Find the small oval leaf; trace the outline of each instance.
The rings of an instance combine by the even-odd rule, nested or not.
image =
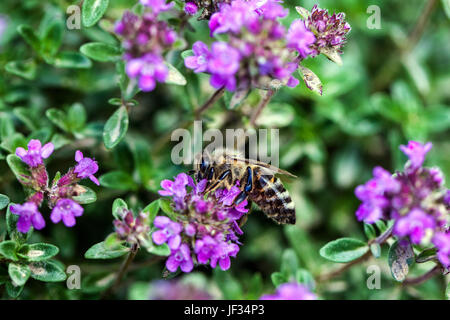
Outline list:
[[[325,258],[331,261],[336,262],[344,263],[352,261],[364,255],[369,249],[366,243],[360,240],[351,238],[341,238],[336,240],[335,240],[328,243],[320,249],[320,255]]]
[[[129,120],[127,111],[126,107],[122,106],[116,110],[112,116],[108,119],[104,127],[103,136],[103,140],[106,148],[111,149],[115,147],[125,136],[128,129]]]
[[[106,11],[110,0],[84,0],[82,7],[82,22],[85,27],[90,27],[96,24],[102,17]]]

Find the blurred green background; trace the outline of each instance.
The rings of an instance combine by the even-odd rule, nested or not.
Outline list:
[[[305,65],[316,73],[324,83],[323,96],[318,96],[308,90],[302,82],[297,88],[280,90],[260,117],[259,127],[280,128],[280,167],[300,176],[285,183],[296,204],[298,223],[294,226],[282,227],[274,224],[258,211],[252,212],[244,228],[241,250],[228,272],[214,272],[208,267],[198,267],[187,279],[206,288],[219,298],[258,298],[260,294],[275,291],[269,276],[280,269],[281,258],[285,249],[294,248],[301,266],[316,276],[337,267],[319,256],[318,251],[321,246],[337,237],[348,236],[364,239],[362,224],[357,221],[354,213],[359,203],[353,192],[355,187],[370,178],[372,167],[379,165],[392,172],[402,168],[406,158],[397,147],[409,140],[431,141],[434,147],[427,157],[426,166],[440,166],[446,177],[450,177],[450,7],[447,1],[386,1],[318,1],[320,7],[345,14],[352,28],[343,51],[343,66],[339,67],[322,56],[304,61]],[[85,206],[85,213],[73,229],[51,224],[41,232],[34,232],[32,240],[52,243],[62,249],[58,257],[64,264],[81,266],[83,283],[81,290],[66,290],[64,283],[49,284],[33,281],[28,283],[21,297],[26,299],[81,298],[97,298],[102,288],[97,282],[116,271],[121,261],[98,262],[83,259],[84,252],[95,243],[101,241],[113,230],[111,208],[114,198],[121,197],[137,210],[156,198],[160,181],[190,168],[173,165],[170,159],[171,148],[176,144],[169,140],[171,130],[193,123],[194,112],[213,92],[206,75],[193,74],[184,67],[179,51],[170,52],[167,59],[182,72],[188,81],[186,86],[158,84],[154,92],[137,94],[138,105],[131,107],[129,128],[126,138],[112,150],[106,150],[102,140],[103,125],[117,107],[107,101],[120,95],[114,63],[82,60],[76,68],[60,68],[37,56],[16,30],[20,24],[28,24],[38,33],[57,20],[64,25],[61,50],[77,52],[82,44],[93,41],[117,43],[117,39],[106,31],[136,1],[113,0],[99,25],[69,31],[65,26],[66,8],[78,2],[29,0],[23,1],[3,0],[0,4],[0,18],[7,23],[0,40],[0,192],[9,196],[13,202],[22,202],[25,195],[6,164],[5,157],[32,137],[53,142],[57,147],[48,165],[52,174],[72,165],[74,151],[79,149],[99,162],[101,175],[118,171],[123,173],[116,179],[103,179],[101,187],[89,184],[97,193],[98,202]],[[386,258],[370,260],[329,281],[316,283],[316,294],[325,299],[444,299],[443,279],[433,279],[419,286],[402,287],[391,278]],[[234,110],[227,110],[227,96],[203,115],[203,128],[224,128],[249,127],[249,115],[260,99],[260,93],[255,89],[243,104]],[[117,294],[117,298],[146,299],[149,282],[162,278],[163,262],[147,265],[148,254],[140,252],[133,268]],[[50,118],[47,110],[54,108],[68,112],[77,102],[84,107],[85,115],[79,109],[71,127]],[[192,18],[193,29],[184,33],[188,44],[197,40],[210,41],[206,24]],[[367,265],[378,264],[382,273],[381,290],[367,289]],[[380,7],[381,29],[369,29],[366,22],[373,13],[366,13],[372,3]],[[298,4],[310,10],[317,1],[290,1],[284,3],[291,8],[289,17],[282,21],[286,26],[298,16],[294,8]],[[5,70],[7,63],[19,60],[27,60],[21,77]],[[410,275],[422,274],[428,264],[415,266]],[[4,209],[0,213],[0,234],[4,229]]]

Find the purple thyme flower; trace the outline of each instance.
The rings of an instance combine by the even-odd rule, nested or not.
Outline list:
[[[447,253],[445,245],[446,238],[442,234],[448,227],[448,221],[450,221],[449,210],[445,197],[448,192],[444,187],[444,175],[438,168],[430,168],[422,167],[426,154],[431,148],[431,143],[422,144],[411,140],[407,146],[401,146],[402,151],[406,153],[410,159],[406,164],[402,172],[398,172],[393,176],[384,169],[377,167],[373,170],[374,177],[363,185],[358,186],[355,190],[355,194],[362,202],[356,213],[357,218],[367,223],[373,223],[380,219],[394,220],[393,235],[400,237],[408,237],[413,244],[428,245],[432,242],[438,249],[442,246],[441,254],[437,256],[443,264],[447,263],[446,257]]]
[[[311,293],[305,285],[297,283],[285,283],[280,285],[277,289],[275,294],[271,295],[268,294],[261,296],[260,300],[316,300],[317,298],[315,294]]]
[[[175,2],[171,2],[167,4],[165,0],[140,0],[140,3],[145,6],[149,7],[154,13],[158,14],[159,12],[166,11],[170,9],[174,6]]]
[[[345,14],[343,13],[334,14],[330,16],[327,10],[319,8],[317,5],[313,5],[310,16],[305,20],[306,27],[314,33],[316,37],[316,41],[313,45],[313,50],[312,54],[313,58],[323,50],[328,50],[333,49],[340,53],[340,49],[345,43],[346,39],[346,35],[351,29],[349,24],[345,20]]]
[[[171,272],[175,272],[179,266],[182,271],[187,273],[193,270],[193,262],[190,254],[190,250],[188,244],[182,243],[178,249],[173,251],[166,262],[167,269]]]
[[[236,257],[239,250],[238,236],[243,233],[237,222],[249,210],[244,207],[248,204],[246,199],[237,206],[232,203],[241,190],[235,185],[229,190],[221,189],[205,194],[204,191],[207,183],[207,179],[201,180],[196,185],[191,177],[181,172],[174,181],[164,180],[161,184],[164,190],[159,191],[160,195],[173,197],[174,209],[178,217],[176,222],[171,220],[167,217],[156,217],[154,224],[160,230],[153,232],[152,236],[154,243],[159,244],[169,241],[173,241],[177,244],[181,243],[180,248],[185,244],[189,250],[190,260],[183,259],[187,261],[195,261],[199,264],[208,264],[214,269],[217,265],[223,270],[227,270],[231,263],[230,257]],[[179,252],[177,260],[173,257],[170,263],[180,260],[184,253],[172,247],[172,257],[175,251]]]
[[[187,2],[185,5],[184,10],[186,14],[190,15],[194,15],[198,12],[198,8],[196,4],[193,2]]]
[[[41,141],[33,139],[28,143],[28,150],[23,149],[25,148],[19,147],[17,148],[15,153],[22,161],[28,165],[33,168],[37,167],[43,163],[43,159],[48,158],[52,153],[54,149],[54,146],[52,142],[45,144],[42,148]]]
[[[98,165],[96,161],[92,159],[87,157],[85,158],[82,153],[81,151],[77,150],[75,154],[75,161],[79,163],[75,166],[74,173],[76,173],[78,178],[82,179],[87,178],[88,178],[93,182],[98,185],[99,185],[99,181],[97,179],[94,175],[98,170]]]
[[[169,71],[163,57],[164,52],[171,48],[177,37],[175,31],[164,21],[157,20],[159,12],[166,10],[173,6],[173,2],[166,5],[164,1],[158,0],[146,0],[145,3],[152,8],[152,12],[146,12],[140,17],[135,15],[130,12],[125,12],[122,18],[116,25],[115,32],[122,37],[122,46],[125,50],[124,59],[126,62],[126,72],[129,77],[138,83],[139,88],[144,91],[152,91],[156,86],[156,82],[165,82]]]
[[[235,90],[236,84],[235,73],[239,70],[240,55],[238,51],[224,42],[216,42],[212,44],[211,56],[208,62],[208,68],[212,75],[210,80],[210,84],[215,88],[218,89],[224,86],[230,91]]]
[[[12,214],[20,215],[17,223],[17,228],[18,232],[27,233],[32,225],[36,230],[42,230],[45,226],[45,221],[42,215],[38,210],[38,206],[33,202],[25,202],[23,205],[17,204],[10,206],[10,210]]]
[[[78,217],[82,215],[84,210],[83,207],[76,202],[71,199],[64,198],[58,200],[55,207],[53,209],[50,216],[52,222],[56,224],[62,220],[66,227],[73,227],[76,223],[75,217]]]
[[[435,246],[437,249],[437,256],[442,265],[446,267],[446,268],[450,268],[450,233],[448,229],[446,232],[440,232],[435,234],[432,241]]]
[[[395,223],[393,233],[401,237],[409,236],[411,240],[414,244],[420,244],[425,236],[428,230],[432,231],[435,227],[435,222],[434,218],[418,208],[414,208],[408,215],[400,217]]]
[[[305,25],[304,21],[297,19],[290,25],[287,35],[286,40],[287,38],[287,47],[297,50],[301,59],[304,59],[314,51],[311,48],[311,46],[316,40],[314,35]]]
[[[169,219],[168,217],[162,216],[157,216],[154,220],[154,226],[160,230],[153,232],[152,237],[155,244],[160,245],[167,242],[170,249],[173,250],[177,250],[180,246],[181,242],[181,238],[180,233],[183,229],[182,225]]]
[[[407,146],[402,145],[401,144],[400,149],[403,153],[409,157],[410,163],[410,169],[415,170],[422,166],[423,163],[425,159],[425,155],[430,151],[432,147],[432,143],[430,142],[429,142],[424,145],[419,142],[413,141],[409,141]]]
[[[123,212],[119,213],[119,217],[113,221],[114,226],[116,234],[118,235],[119,239],[126,240],[129,244],[137,243],[144,246],[149,242],[149,233],[150,229],[149,222],[149,217],[147,213],[141,212],[135,217],[132,211],[127,210],[123,210]]]
[[[190,56],[185,59],[185,66],[190,69],[193,69],[195,73],[204,72],[207,70],[208,65],[208,61],[211,55],[211,54],[207,45],[200,41],[196,41],[193,45],[192,50],[194,54],[194,56]]]

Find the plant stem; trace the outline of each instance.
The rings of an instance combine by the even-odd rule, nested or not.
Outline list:
[[[413,278],[408,278],[403,281],[402,285],[405,286],[412,285],[416,285],[421,283],[431,278],[435,275],[439,273],[441,270],[441,269],[440,265],[436,265],[436,266],[424,274],[420,276]]]
[[[117,287],[119,286],[122,279],[126,273],[133,260],[137,253],[139,248],[138,244],[135,243],[131,248],[126,260],[124,262],[118,272],[114,283],[109,289],[105,291],[101,298],[101,299],[105,299],[107,297],[116,290]]]
[[[269,89],[266,94],[266,95],[261,101],[254,113],[252,115],[250,121],[251,126],[254,127],[255,127],[256,121],[259,116],[263,110],[267,105],[273,96],[275,92],[273,89]]]
[[[196,120],[197,119],[199,119],[201,114],[209,108],[223,96],[225,92],[225,87],[222,87],[217,90],[214,93],[200,108],[195,111]]]
[[[358,258],[346,264],[335,270],[328,273],[322,274],[318,276],[317,281],[320,282],[326,281],[340,275],[351,267],[364,261],[370,258],[372,254],[369,249],[365,254]],[[392,226],[386,230],[386,231],[376,238],[368,242],[368,246],[374,243],[376,243],[380,245],[387,241],[387,240],[391,235],[393,230],[393,226]]]

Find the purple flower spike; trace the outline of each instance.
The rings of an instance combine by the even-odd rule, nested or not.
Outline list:
[[[182,243],[178,250],[172,252],[171,256],[170,256],[166,262],[166,266],[167,268],[170,272],[174,272],[180,267],[182,271],[187,273],[193,270],[193,262],[190,254],[190,250],[188,245],[184,243]]]
[[[277,289],[276,293],[272,295],[265,295],[261,296],[260,300],[316,300],[317,298],[315,294],[311,293],[307,287],[301,284],[295,283],[285,283],[280,285]]]
[[[437,256],[439,260],[446,268],[450,268],[450,232],[448,229],[447,232],[443,232],[437,233],[434,237],[432,241],[435,246],[436,246],[437,250]]]
[[[99,181],[97,179],[94,175],[98,170],[98,165],[96,161],[92,159],[87,157],[85,158],[82,153],[81,151],[77,150],[75,154],[75,161],[79,163],[75,166],[74,173],[76,173],[78,178],[82,179],[87,178],[88,178],[93,182],[98,185],[99,185]]]
[[[17,148],[15,154],[25,163],[31,167],[34,168],[42,164],[44,159],[48,158],[54,150],[54,146],[52,142],[45,144],[42,148],[41,141],[33,139],[28,144],[28,150],[23,149],[25,148],[19,147]]]
[[[83,207],[76,202],[72,200],[67,198],[62,198],[64,199],[59,199],[52,211],[50,217],[53,223],[58,223],[62,220],[66,227],[73,227],[76,223],[75,217],[78,217],[82,215],[84,210]]]
[[[401,144],[400,149],[403,153],[409,157],[410,161],[410,166],[412,170],[416,170],[417,168],[421,167],[425,159],[425,155],[430,151],[432,147],[432,143],[430,142],[429,142],[424,145],[418,142],[414,141],[409,141],[407,146],[402,145]]]
[[[152,237],[154,244],[160,245],[167,242],[171,250],[177,250],[180,246],[181,242],[181,238],[180,233],[183,228],[181,224],[174,222],[167,217],[163,216],[157,216],[154,220],[154,226],[160,230],[153,232]]]
[[[435,222],[432,216],[427,214],[420,209],[415,208],[407,215],[397,220],[393,232],[397,235],[401,237],[409,235],[412,242],[416,244],[420,244],[422,240],[425,236],[428,229],[433,230],[435,226]]]
[[[190,69],[193,69],[196,73],[200,72],[204,72],[207,70],[208,62],[209,59],[211,54],[209,50],[207,45],[200,41],[196,41],[193,45],[192,49],[194,53],[194,56],[187,57],[185,60],[185,66]]]
[[[168,4],[167,5],[165,0],[140,0],[140,2],[141,4],[150,8],[151,8],[154,13],[157,14],[160,12],[169,10],[170,9],[175,5],[173,4],[175,3],[171,2]]]
[[[298,19],[293,22],[289,28],[287,35],[287,46],[294,49],[298,51],[301,58],[304,59],[313,52],[311,45],[315,43],[316,39],[314,35],[305,25],[304,21]]]
[[[196,4],[193,2],[187,2],[185,5],[184,11],[189,15],[194,15],[198,12],[198,8]]]
[[[45,221],[42,215],[38,210],[38,206],[32,202],[27,202],[22,205],[18,204],[12,205],[10,206],[10,210],[13,214],[20,215],[17,224],[17,228],[18,232],[27,233],[32,225],[37,230],[42,230],[45,226]]]

